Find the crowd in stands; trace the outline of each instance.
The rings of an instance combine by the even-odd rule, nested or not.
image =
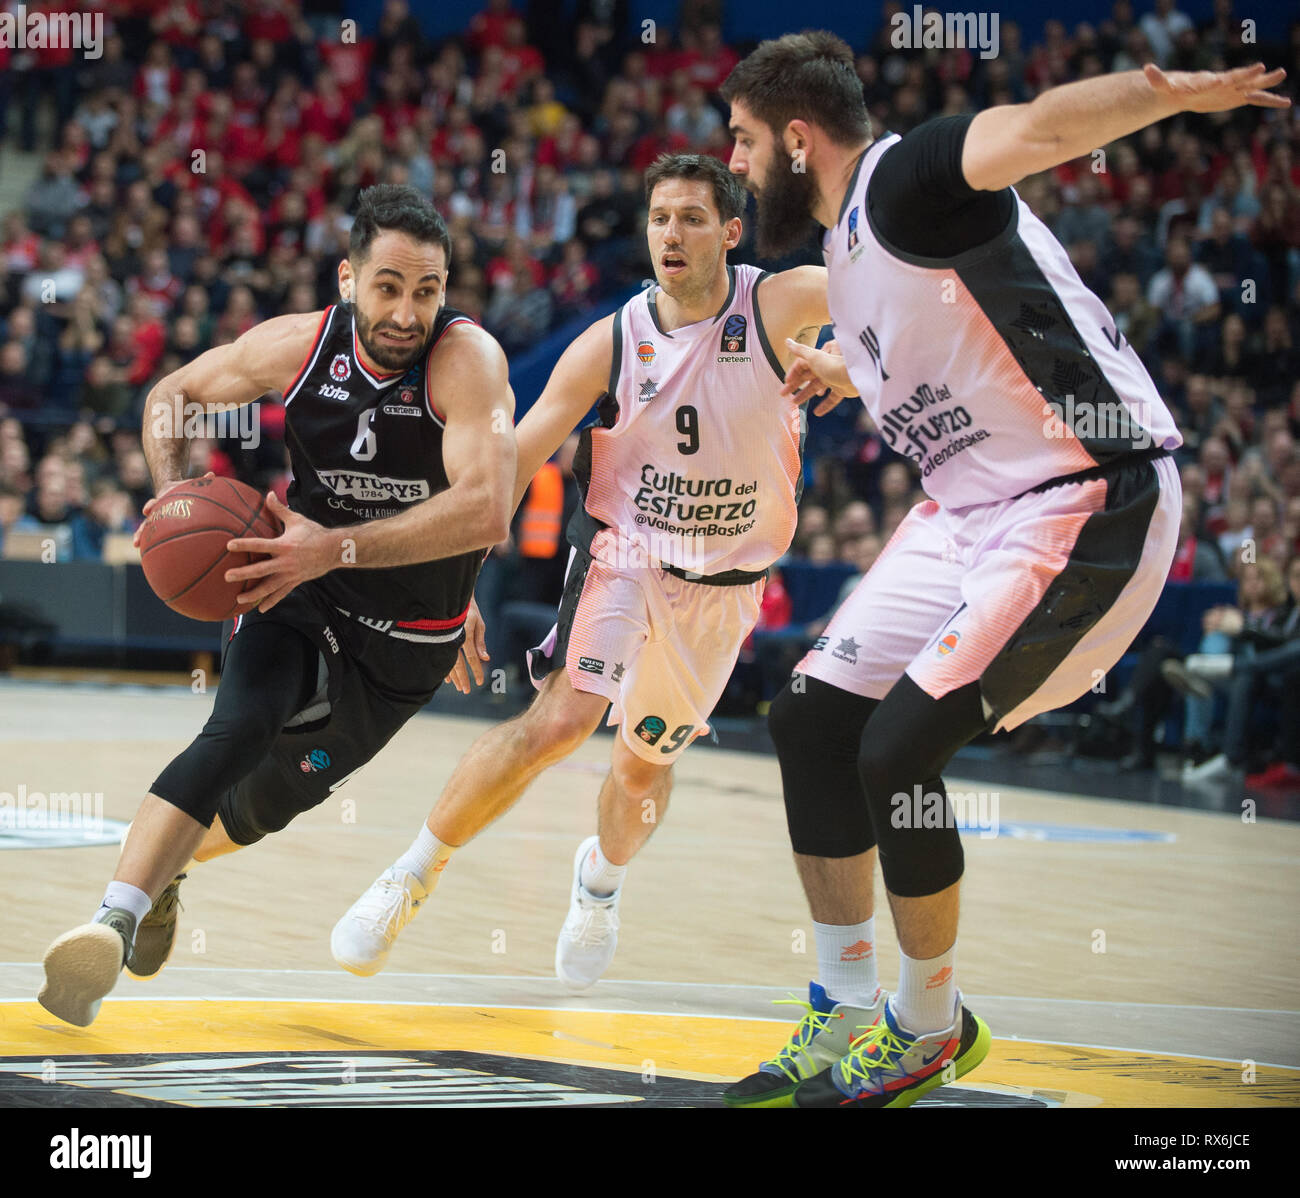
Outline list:
[[[0,213],[0,542],[11,528],[59,529],[59,556],[96,558],[108,532],[131,530],[151,489],[138,435],[144,395],[169,370],[275,314],[316,309],[337,299],[336,264],[346,251],[351,203],[372,182],[409,183],[433,197],[454,240],[448,303],[482,320],[513,357],[651,275],[643,238],[643,169],[663,151],[690,149],[728,159],[727,111],[716,90],[749,45],[723,42],[721,0],[683,0],[678,23],[646,43],[624,0],[489,2],[458,37],[427,40],[406,0],[387,0],[377,25],[346,38],[331,0],[120,0],[111,7],[102,57],[0,48],[0,148],[41,153],[41,172],[17,206]],[[1300,112],[1250,109],[1164,121],[1085,158],[1023,181],[1017,191],[1065,245],[1083,281],[1108,303],[1115,329],[1141,354],[1183,432],[1184,533],[1170,581],[1237,580],[1245,563],[1269,561],[1287,578],[1300,544]],[[1300,21],[1277,46],[1246,41],[1232,0],[1215,0],[1210,20],[1196,25],[1169,0],[1119,1],[1097,26],[1047,20],[1033,41],[1004,20],[998,54],[892,46],[889,3],[857,38],[858,70],[876,129],[904,132],[931,117],[1030,100],[1045,87],[1156,62],[1170,69],[1203,69],[1264,60],[1300,80]],[[805,493],[790,561],[841,564],[849,581],[867,569],[920,491],[910,466],[891,456],[858,403],[811,420]],[[216,438],[196,444],[191,466],[284,487],[283,408],[270,396],[261,403],[257,447]],[[770,586],[764,628],[816,636],[825,611],[792,629],[789,596]],[[749,232],[732,260],[753,260]]]

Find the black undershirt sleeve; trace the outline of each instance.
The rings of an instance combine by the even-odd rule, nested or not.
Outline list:
[[[1013,215],[1015,200],[1009,187],[995,193],[970,188],[961,170],[962,148],[973,114],[934,118],[906,134],[884,154],[871,177],[866,198],[874,226],[889,245],[913,255],[935,258],[951,257],[983,244],[1003,231]]]

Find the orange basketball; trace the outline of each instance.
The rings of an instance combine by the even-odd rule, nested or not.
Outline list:
[[[241,591],[254,583],[226,582],[224,575],[229,569],[242,567],[258,559],[259,555],[227,552],[227,541],[241,537],[273,538],[283,532],[282,522],[268,509],[265,497],[251,487],[229,478],[215,477],[188,481],[167,491],[146,519],[140,539],[141,560],[146,578],[157,597],[178,613],[202,621],[222,621],[250,608],[237,602]]]

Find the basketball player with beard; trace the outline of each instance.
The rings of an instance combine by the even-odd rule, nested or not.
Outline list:
[[[408,186],[380,185],[363,192],[338,276],[343,305],[264,321],[231,344],[211,349],[157,384],[146,403],[143,439],[157,491],[145,514],[186,475],[188,421],[166,418],[197,403],[210,410],[252,402],[270,391],[283,395],[292,475],[287,506],[267,497],[285,529],[276,539],[238,538],[227,547],[266,556],[225,576],[247,585],[225,640],[221,678],[211,716],[197,738],[159,774],[132,823],[113,879],[93,920],[57,938],[46,953],[41,1005],[66,1022],[88,1026],[123,969],[144,978],[160,970],[175,942],[178,889],[188,863],[210,859],[253,843],[319,803],[378,752],[430,698],[456,663],[483,551],[507,536],[515,465],[513,405],[504,355],[495,340],[463,314],[444,306],[451,242],[443,221],[429,202]]]
[[[544,391],[519,425],[516,506],[534,475],[595,403],[600,423],[583,431],[574,467],[584,500],[567,532],[573,548],[557,622],[546,643],[528,655],[538,695],[525,713],[484,733],[459,763],[414,843],[338,921],[330,943],[335,960],[349,971],[366,976],[381,970],[397,935],[430,894],[452,854],[513,804],[544,769],[568,756],[596,730],[609,708],[609,723],[618,725],[609,772],[598,795],[598,831],[576,847],[570,890],[570,909],[556,944],[556,973],[572,991],[586,990],[601,977],[614,955],[618,930],[617,907],[628,864],[665,816],[674,761],[703,732],[759,612],[766,571],[787,549],[794,533],[801,476],[803,409],[781,392],[795,337],[813,343],[827,318],[824,268],[801,267],[775,275],[726,262],[740,237],[745,191],[722,163],[709,156],[685,154],[662,157],[646,172],[647,237],[657,283],[588,328],[563,353]]]
[[[976,1066],[989,1051],[990,1029],[964,1006],[954,977],[962,846],[940,775],[955,751],[984,731],[1007,730],[1083,695],[1118,661],[1157,603],[1178,541],[1181,495],[1172,457],[1182,438],[1146,370],[1099,299],[1084,287],[1063,249],[1011,186],[1176,113],[1290,104],[1267,91],[1284,77],[1259,65],[1226,72],[1165,73],[1154,67],[1054,87],[1029,103],[933,120],[904,135],[873,138],[851,49],[830,33],[811,32],[762,43],[723,84],[735,143],[730,166],[757,196],[759,253],[781,255],[823,227],[829,304],[843,358],[798,345],[787,389],[797,398],[829,385],[860,396],[888,444],[915,462],[928,498],[913,509],[770,708],[769,724],[778,751],[795,860],[815,922],[819,970],[804,1017],[782,1051],[726,1093],[730,1105],[901,1107]],[[877,853],[901,949],[898,991],[885,1000],[879,989],[874,951],[873,878]]]

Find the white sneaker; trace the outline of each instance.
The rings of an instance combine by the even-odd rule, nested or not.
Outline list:
[[[114,987],[129,955],[136,927],[135,917],[125,909],[116,908],[105,911],[93,921],[63,934],[50,945],[44,956],[45,983],[38,996],[38,1002],[53,1015],[75,1026],[86,1027],[94,1021],[103,999]]]
[[[1184,664],[1189,672],[1211,683],[1223,683],[1228,681],[1233,674],[1234,656],[1228,652],[1218,654],[1192,654],[1186,658]]]
[[[1181,777],[1183,785],[1196,786],[1220,783],[1231,779],[1233,771],[1226,756],[1221,753],[1194,767],[1187,763],[1184,767]]]
[[[330,938],[331,952],[336,962],[347,971],[360,976],[370,976],[383,969],[397,934],[404,928],[428,895],[415,876],[404,870],[391,867],[376,880],[335,925]]]
[[[575,856],[570,908],[557,942],[555,961],[556,974],[570,991],[580,993],[590,989],[606,970],[615,953],[619,926],[617,908],[621,887],[610,896],[599,898],[590,894],[580,883],[583,859],[598,844],[599,836],[591,836],[580,845]]]

